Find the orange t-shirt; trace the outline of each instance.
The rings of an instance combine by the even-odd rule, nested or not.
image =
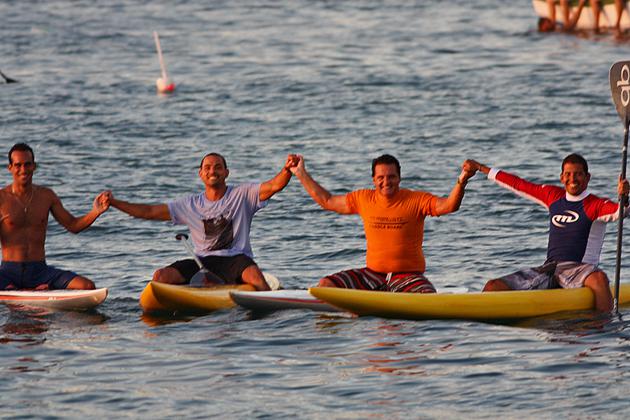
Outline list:
[[[422,249],[425,216],[436,216],[437,197],[426,192],[401,189],[393,199],[389,200],[379,194],[374,190],[359,190],[346,194],[346,202],[352,213],[359,214],[363,221],[367,245],[366,263],[368,268],[381,273],[418,271],[425,272],[425,261]]]

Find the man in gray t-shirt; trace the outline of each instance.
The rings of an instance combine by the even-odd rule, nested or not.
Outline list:
[[[252,218],[257,211],[266,206],[267,200],[286,186],[290,180],[292,174],[290,168],[296,166],[299,158],[295,155],[288,155],[285,165],[277,175],[268,181],[258,184],[227,185],[226,181],[229,171],[224,157],[216,153],[209,153],[202,159],[199,170],[199,176],[206,188],[203,192],[185,197],[165,204],[154,205],[131,203],[115,199],[112,193],[108,192],[111,206],[135,217],[145,219],[171,221],[175,224],[187,225],[190,231],[195,253],[207,269],[228,284],[247,283],[252,285],[258,290],[268,290],[269,288],[259,268],[254,261],[249,237]],[[153,281],[175,284],[188,283],[198,269],[194,259],[184,259],[159,269],[153,274]]]

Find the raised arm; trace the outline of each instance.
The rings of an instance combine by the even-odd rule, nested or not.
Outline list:
[[[296,165],[298,160],[297,155],[289,154],[284,166],[278,174],[273,178],[261,184],[259,195],[259,200],[264,201],[272,197],[272,196],[286,187],[290,180],[292,175],[290,168]]]
[[[64,208],[62,202],[56,194],[50,190],[49,193],[53,195],[51,209],[52,216],[65,228],[72,233],[78,233],[87,228],[103,213],[109,208],[110,204],[108,195],[104,192],[100,193],[94,200],[92,210],[82,217],[76,217]]]
[[[121,200],[115,199],[111,191],[105,191],[111,205],[119,210],[132,216],[138,218],[152,220],[158,220],[167,221],[172,219],[167,204],[156,204],[152,205],[146,204],[131,203]]]
[[[436,211],[438,216],[457,211],[460,207],[465,191],[465,187],[469,179],[473,176],[479,168],[471,162],[467,160],[462,164],[462,171],[459,176],[455,185],[447,198],[438,197],[436,205]]]
[[[323,209],[336,212],[340,214],[351,214],[351,212],[347,205],[345,195],[333,195],[314,180],[306,170],[303,157],[298,155],[298,161],[297,165],[290,168],[291,172],[299,179],[305,189],[315,202],[320,205]]]
[[[474,169],[483,173],[487,175],[490,171],[490,167],[489,167],[474,160],[468,160],[464,163],[467,163]]]

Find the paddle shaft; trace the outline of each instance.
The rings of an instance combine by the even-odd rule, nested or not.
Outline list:
[[[200,271],[204,272],[208,271],[202,263],[201,261],[196,254],[195,254],[193,249],[188,242],[188,236],[184,234],[178,234],[177,236],[176,234],[176,239],[182,241],[187,250],[196,263],[199,267]]]
[[[625,207],[625,196],[621,195],[619,197],[618,224],[617,245],[615,274],[614,285],[614,291],[613,308],[614,314],[618,312],[619,291],[621,264],[622,241],[623,233],[623,219]],[[622,151],[622,159],[621,180],[626,178],[628,135],[630,121],[626,120],[624,123],[624,137]]]
[[[208,283],[219,284],[225,284],[225,281],[207,269],[195,253],[193,249],[188,242],[188,235],[181,233],[176,235],[176,240],[182,241],[187,250],[198,266],[200,271],[191,278],[190,283],[192,285],[203,285],[204,281]]]

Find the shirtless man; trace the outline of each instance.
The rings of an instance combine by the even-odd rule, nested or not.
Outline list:
[[[66,229],[73,233],[78,233],[90,226],[110,206],[105,193],[99,194],[94,201],[92,210],[84,216],[76,218],[63,207],[61,200],[51,189],[33,184],[32,180],[36,165],[33,151],[27,144],[18,143],[11,148],[8,154],[9,163],[8,168],[13,178],[13,182],[0,190],[0,242],[2,249],[2,261],[0,265],[0,290],[13,289],[94,289],[95,285],[92,281],[73,272],[58,269],[45,263],[45,243],[49,212]]]

